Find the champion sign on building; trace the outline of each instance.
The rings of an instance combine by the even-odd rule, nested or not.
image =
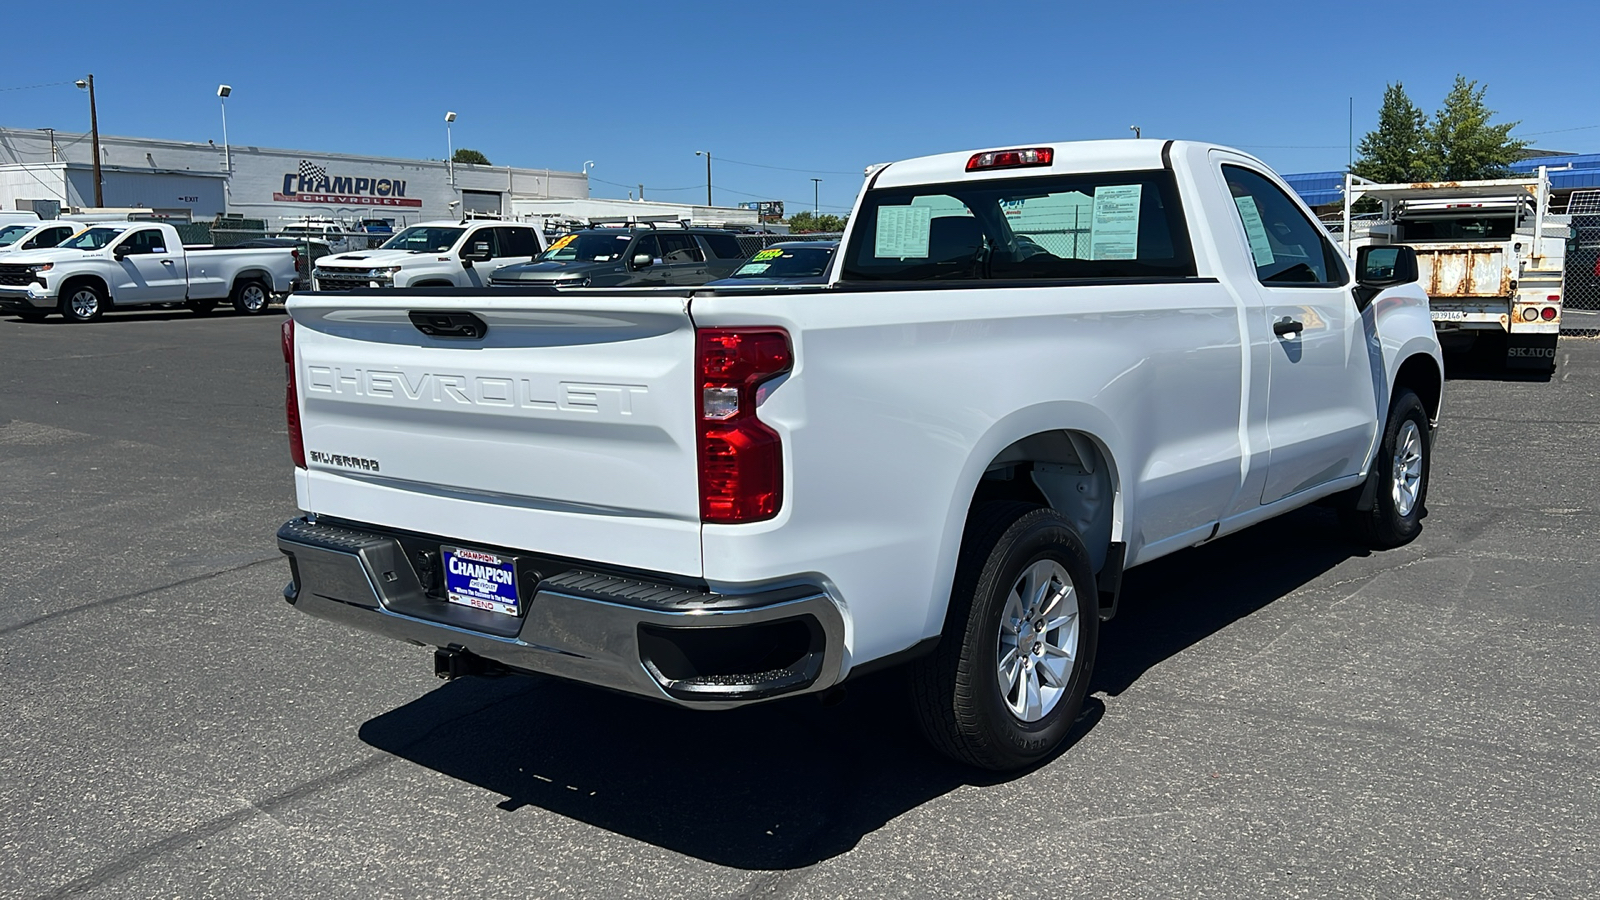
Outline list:
[[[302,159],[297,173],[286,173],[283,177],[283,191],[272,194],[274,201],[323,204],[395,207],[422,207],[422,200],[405,197],[406,181],[398,179],[343,176],[330,176],[326,169]]]

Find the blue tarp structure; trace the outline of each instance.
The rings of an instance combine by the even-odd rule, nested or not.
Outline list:
[[[1538,157],[1513,163],[1510,168],[1518,174],[1533,174],[1540,165],[1549,166],[1551,190],[1600,189],[1600,153],[1566,156]],[[1309,206],[1319,206],[1340,201],[1343,193],[1344,173],[1339,171],[1288,175],[1283,178]]]

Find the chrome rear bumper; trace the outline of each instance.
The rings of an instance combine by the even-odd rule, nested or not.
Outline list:
[[[518,556],[519,576],[533,587],[523,599],[524,615],[516,617],[448,603],[424,582],[430,574],[416,559],[416,547],[452,543],[449,539],[387,533],[383,530],[294,519],[278,529],[278,545],[290,561],[293,580],[284,592],[285,599],[303,612],[385,636],[441,648],[457,648],[514,669],[537,672],[699,708],[727,708],[776,697],[824,690],[838,682],[843,660],[844,623],[837,605],[821,588],[806,585],[739,594],[719,594],[668,584],[600,574],[529,554]]]

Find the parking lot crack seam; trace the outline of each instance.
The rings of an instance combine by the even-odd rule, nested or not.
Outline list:
[[[275,555],[271,557],[251,561],[237,566],[205,573],[147,589],[90,602],[44,614],[22,622],[0,628],[0,638],[30,627],[92,609],[104,607],[201,582],[261,565],[278,561],[282,556]]]
[[[276,795],[225,814],[136,850],[54,890],[39,896],[39,900],[56,900],[82,894],[123,876],[164,855],[198,843],[228,830],[245,821],[262,816],[276,819],[276,813],[320,792],[353,781],[388,764],[400,761],[405,757],[388,752],[378,752],[346,767],[312,779]],[[525,695],[529,691],[521,691],[465,711],[438,723],[399,748],[401,752],[424,743],[437,733],[455,726],[459,722]]]

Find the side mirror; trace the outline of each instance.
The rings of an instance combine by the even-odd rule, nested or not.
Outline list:
[[[640,269],[646,268],[652,265],[653,261],[651,256],[647,252],[633,255],[631,263],[633,268]]]
[[[1371,245],[1358,248],[1356,262],[1356,280],[1359,285],[1380,289],[1417,281],[1419,276],[1416,252],[1413,247],[1402,245]]]
[[[112,255],[114,259],[120,261],[130,254],[130,250],[126,244],[119,244],[112,248]]]
[[[461,255],[464,261],[489,261],[492,257],[488,241],[480,241],[472,244],[469,249],[464,250]]]
[[[1358,307],[1364,310],[1379,293],[1386,288],[1418,281],[1419,275],[1416,252],[1413,247],[1402,245],[1369,245],[1358,248],[1356,259],[1356,288],[1354,292]]]

